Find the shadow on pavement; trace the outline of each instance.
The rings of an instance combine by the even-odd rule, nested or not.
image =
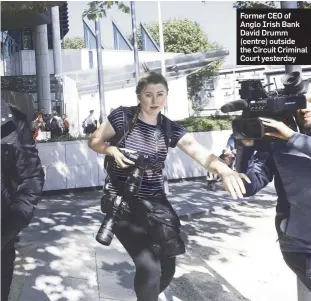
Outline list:
[[[136,300],[133,290],[134,266],[130,258],[116,238],[110,247],[104,247],[98,244],[94,238],[104,217],[99,208],[101,192],[96,191],[73,194],[75,193],[45,197],[40,203],[30,226],[21,235],[21,241],[17,247],[18,253],[15,269],[15,276],[11,294],[11,301],[43,301],[47,300],[60,301],[84,301],[88,300],[97,301],[107,298],[120,301],[132,301]],[[218,247],[213,245],[209,242],[225,243],[225,236],[239,236],[243,233],[252,230],[241,219],[238,203],[227,198],[227,193],[221,190],[214,192],[206,192],[204,182],[171,183],[170,188],[171,195],[170,199],[177,212],[187,211],[183,207],[188,206],[202,210],[205,214],[184,222],[183,230],[188,252],[185,256],[178,258],[178,270],[172,283],[171,290],[176,297],[183,301],[190,300],[186,298],[191,292],[191,300],[231,300],[246,300],[215,272],[211,270],[203,260],[197,258],[196,250],[201,249],[210,257],[218,254]],[[252,202],[248,202],[243,205],[252,208],[247,214],[251,217],[260,217],[259,213],[263,210],[276,206],[271,195],[275,191],[266,189],[264,193],[258,194]],[[221,208],[225,205],[229,205],[230,210],[236,210],[237,218],[217,214],[217,208]],[[230,207],[235,202],[235,207]]]

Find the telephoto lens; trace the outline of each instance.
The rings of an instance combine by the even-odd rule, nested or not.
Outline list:
[[[116,221],[116,215],[108,216],[106,215],[102,224],[96,236],[96,241],[103,245],[108,246],[110,245],[114,235],[114,229]]]
[[[127,195],[128,196],[132,196],[136,195],[139,191],[141,184],[144,172],[145,172],[145,169],[138,168],[134,168],[132,173],[129,175],[125,184],[125,190],[124,190]]]

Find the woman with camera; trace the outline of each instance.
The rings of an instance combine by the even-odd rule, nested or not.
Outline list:
[[[240,174],[233,171],[194,139],[183,127],[163,116],[161,112],[167,100],[168,86],[166,79],[160,74],[149,72],[138,81],[136,92],[139,104],[135,109],[127,107],[121,107],[114,110],[89,139],[89,147],[96,152],[110,156],[113,161],[110,170],[111,175],[120,183],[124,184],[129,175],[130,165],[137,164],[125,156],[124,149],[129,152],[135,151],[146,154],[160,164],[164,163],[167,156],[167,146],[173,148],[177,146],[184,152],[205,168],[220,176],[225,188],[233,198],[242,197],[245,190],[242,179],[249,180],[244,174]],[[136,271],[134,286],[138,301],[157,301],[159,294],[170,284],[175,272],[175,256],[161,256],[154,251],[152,238],[141,223],[139,214],[133,214],[127,218],[120,220],[114,229],[115,234],[135,263]],[[138,200],[158,200],[170,207],[164,191],[162,168],[158,168],[150,170],[146,169],[143,176],[138,194],[136,196]],[[118,147],[107,143],[119,133],[123,131],[126,120],[131,120],[130,129]],[[122,193],[116,182],[108,181],[104,188],[105,195],[112,196]],[[171,136],[167,139],[165,125],[169,122]],[[157,132],[160,124],[161,130]]]

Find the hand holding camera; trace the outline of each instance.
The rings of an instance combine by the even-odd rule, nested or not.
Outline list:
[[[237,140],[243,140],[242,144],[247,144],[251,147],[251,144],[259,144],[250,141],[246,142],[245,140],[266,140],[259,143],[265,145],[263,143],[275,138],[288,139],[293,133],[297,127],[296,119],[295,118],[297,110],[303,111],[307,108],[308,92],[309,80],[302,80],[300,72],[292,72],[283,76],[282,81],[284,89],[277,89],[274,91],[266,91],[265,88],[260,79],[240,80],[241,88],[239,91],[241,100],[231,102],[222,106],[221,111],[225,113],[243,110],[242,116],[233,120],[232,125],[234,138]]]
[[[131,210],[131,206],[133,201],[140,188],[145,170],[148,169],[160,168],[162,167],[159,163],[155,162],[146,154],[127,149],[118,149],[117,147],[113,147],[111,154],[119,166],[127,166],[121,168],[128,168],[130,166],[125,164],[125,162],[131,165],[126,182],[119,187],[122,192],[122,195],[118,195],[114,197],[108,196],[104,196],[102,199],[101,209],[106,215],[96,236],[96,240],[103,245],[109,246],[113,238],[117,223],[128,216]]]
[[[124,152],[131,152],[130,150],[124,149],[120,149],[114,146],[111,146],[111,156],[114,157],[115,161],[117,164],[118,168],[127,168],[131,165],[134,165],[135,163],[129,159],[124,155]]]
[[[271,119],[260,117],[259,119],[262,121],[263,125],[273,128],[277,130],[276,132],[269,132],[265,133],[266,136],[270,136],[286,140],[290,139],[290,137],[296,132],[290,128],[282,122]]]
[[[264,126],[266,126],[270,128],[274,128],[276,131],[272,132],[268,132],[264,134],[267,136],[275,137],[277,138],[285,140],[289,140],[290,138],[295,132],[285,124],[283,122],[272,119],[265,118],[261,117],[258,118],[262,121],[262,122]],[[301,109],[298,113],[300,116],[300,118],[304,124],[305,127],[311,127],[311,109]],[[255,145],[254,144],[254,140],[247,139],[243,139],[242,141],[241,139],[242,144],[247,147]]]

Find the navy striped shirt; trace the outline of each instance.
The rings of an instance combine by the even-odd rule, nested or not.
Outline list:
[[[141,152],[148,155],[153,161],[157,158],[155,134],[157,126],[148,124],[138,118],[138,119],[132,130],[124,141],[119,146],[119,147]],[[160,168],[153,170],[146,170],[144,174],[141,187],[139,192],[138,197],[144,197],[154,195],[159,192],[163,191],[163,176],[162,169]],[[115,131],[116,131],[124,127],[124,108],[129,121],[133,119],[133,113],[128,106],[123,108],[119,107],[110,113],[108,119]],[[169,145],[169,147],[175,148],[178,142],[187,132],[187,130],[175,122],[170,120],[171,126],[171,131],[172,135]],[[164,163],[167,156],[167,150],[165,142],[164,125],[165,116],[163,116],[161,130],[161,135],[158,141],[158,163]],[[117,176],[118,180],[124,183],[128,176],[128,169],[117,168],[115,160],[112,167],[112,172]],[[116,188],[110,183],[107,188],[111,194],[116,194]]]

